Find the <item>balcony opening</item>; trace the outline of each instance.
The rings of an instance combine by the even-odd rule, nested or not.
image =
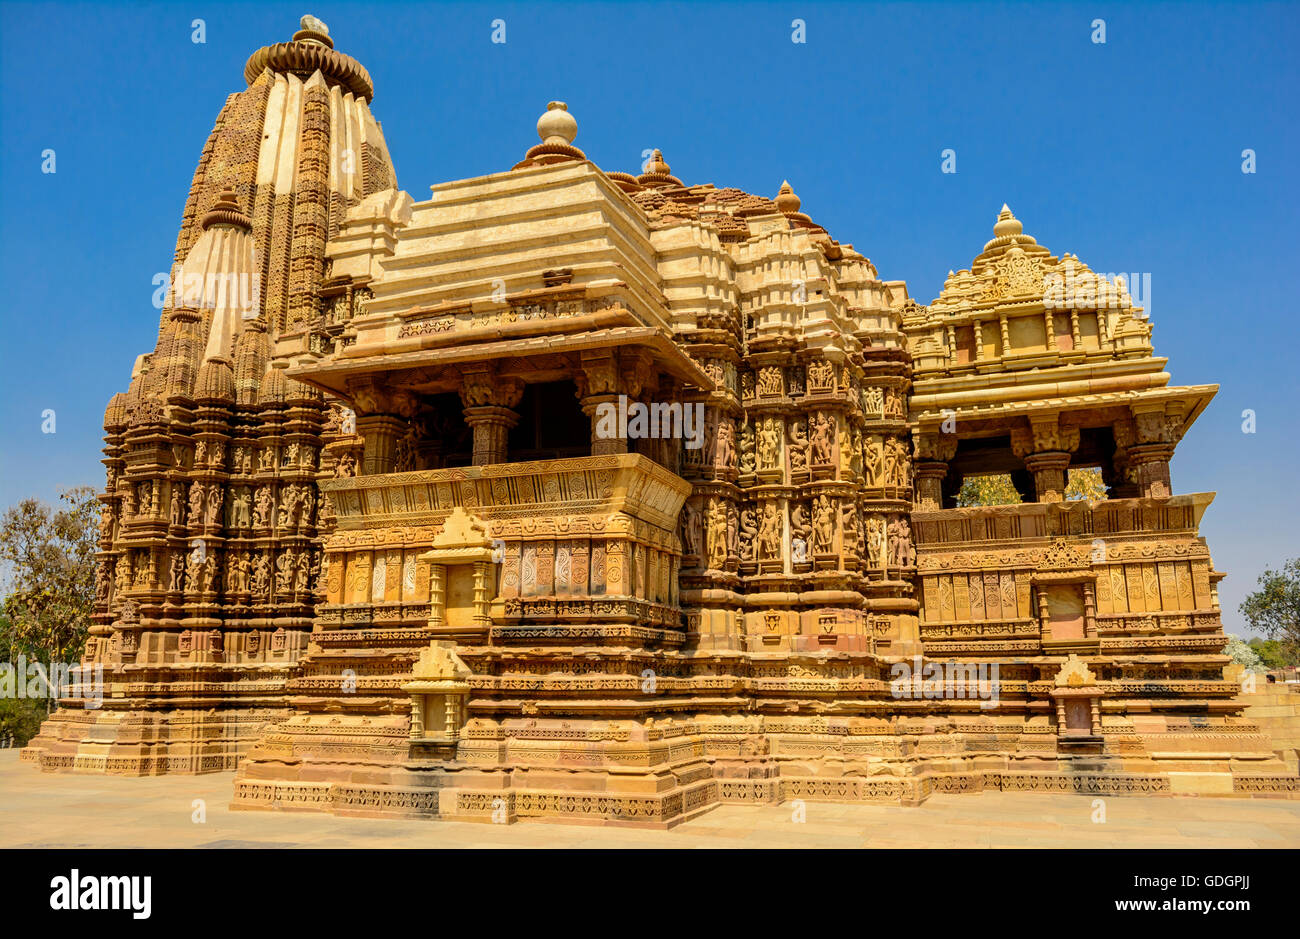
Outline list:
[[[516,409],[519,416],[518,424],[508,433],[508,462],[521,462],[590,456],[591,452],[591,422],[581,409],[573,381],[561,381],[528,384]]]
[[[425,396],[426,408],[419,417],[426,435],[420,444],[423,468],[436,469],[468,466],[472,464],[472,434],[464,419],[462,403],[458,394],[453,392]]]

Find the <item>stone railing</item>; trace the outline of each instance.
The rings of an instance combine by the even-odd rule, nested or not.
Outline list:
[[[1040,625],[1045,643],[1054,642],[1052,622],[1070,618],[1061,608],[1077,595],[1080,641],[1094,643],[1101,636],[1221,633],[1209,551],[1196,529],[1213,494],[1192,494],[1169,498],[1022,504],[912,513],[912,524],[924,613],[922,636],[975,640],[1005,632],[1006,621],[1032,619]],[[1173,651],[1179,643],[1107,643],[1107,647]],[[1213,645],[1190,637],[1184,651],[1210,652]],[[947,625],[979,628],[937,629]]]
[[[624,597],[658,608],[675,608],[681,551],[676,520],[690,485],[640,454],[623,454],[515,464],[504,464],[334,479],[321,484],[338,518],[338,528],[327,542],[326,602],[321,615],[352,625],[413,622],[426,615],[432,595],[429,565],[420,560],[451,513],[459,508],[481,526],[484,546],[493,552],[494,562],[489,592],[505,618],[514,599]]]

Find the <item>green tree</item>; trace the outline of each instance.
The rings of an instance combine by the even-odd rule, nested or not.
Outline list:
[[[1102,479],[1100,470],[1096,468],[1080,468],[1068,470],[1065,500],[1077,500],[1098,501],[1106,499],[1106,487]]]
[[[28,698],[2,697],[0,701],[0,747],[23,747],[38,733],[42,722],[48,714],[46,706],[42,701]]]
[[[1005,474],[966,476],[955,501],[958,507],[1020,504],[1022,500],[1009,475]],[[1079,468],[1068,470],[1065,498],[1069,500],[1082,500],[1097,501],[1106,499],[1106,490],[1099,468]]]
[[[0,669],[7,670],[7,674],[0,675],[0,747],[23,747],[38,733],[42,722],[48,715],[52,702],[46,697],[27,697],[29,672],[23,666],[25,656],[28,663],[34,659],[34,650],[20,644],[15,638],[12,624],[0,609],[0,649],[6,650],[5,658],[0,663]]]
[[[1271,669],[1277,669],[1300,664],[1300,657],[1288,655],[1281,642],[1272,639],[1266,640],[1255,636],[1248,643],[1260,658],[1265,667]]]
[[[956,503],[958,507],[1018,504],[1022,502],[1021,498],[1007,474],[996,475],[966,476],[956,498]]]
[[[25,499],[0,515],[0,563],[8,570],[8,588],[2,607],[6,623],[0,644],[12,662],[20,653],[47,662],[76,660],[82,653],[93,610],[99,511],[93,488],[80,487],[60,492],[65,507],[55,509],[37,499]]]
[[[1292,558],[1283,564],[1281,571],[1266,570],[1258,579],[1260,589],[1249,594],[1239,608],[1251,627],[1268,638],[1279,642],[1282,654],[1293,662],[1300,654],[1300,558]]]

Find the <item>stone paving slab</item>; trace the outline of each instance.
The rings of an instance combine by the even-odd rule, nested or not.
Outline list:
[[[92,847],[302,848],[325,847],[499,848],[504,847],[643,848],[1295,848],[1300,847],[1300,802],[1294,800],[1166,798],[1105,798],[1106,822],[1093,823],[1095,796],[988,792],[973,795],[937,794],[918,808],[806,802],[800,824],[792,804],[756,806],[724,805],[668,831],[599,826],[529,823],[502,825],[450,821],[344,818],[315,813],[230,811],[233,773],[135,778],[43,773],[17,760],[17,750],[0,750],[0,848]],[[195,800],[202,800],[207,818],[195,823]]]

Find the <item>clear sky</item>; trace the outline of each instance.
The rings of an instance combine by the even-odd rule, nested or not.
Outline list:
[[[1244,633],[1236,607],[1263,568],[1300,554],[1297,520],[1297,233],[1300,228],[1300,9],[1289,5],[925,4],[910,5],[746,4],[340,4],[302,0],[296,3],[0,4],[0,171],[3,179],[0,245],[6,287],[0,335],[0,507],[32,494],[52,501],[59,486],[101,483],[102,412],[112,393],[125,389],[135,355],[153,350],[159,320],[152,277],[168,269],[191,176],[225,95],[243,89],[243,65],[252,50],[290,37],[304,12],[325,20],[339,49],[360,59],[375,80],[375,102],[402,187],[421,200],[432,183],[509,169],[536,140],[534,123],[550,99],[565,100],[578,122],[577,144],[603,169],[637,172],[646,148],[661,147],[675,174],[689,184],[712,182],[772,196],[787,178],[815,220],[871,258],[885,279],[904,279],[920,303],[934,299],[948,270],[970,266],[1006,201],[1031,234],[1055,253],[1073,252],[1097,271],[1150,273],[1155,345],[1178,384],[1218,383],[1222,390],[1180,446],[1172,468],[1175,492],[1218,491],[1202,527],[1221,571],[1225,626]],[[941,173],[943,150],[955,150],[957,173]],[[1256,173],[1241,172],[1245,149],[1255,151]],[[1256,414],[1256,433],[1241,432],[1245,409]],[[55,174],[41,172],[45,150],[55,151]],[[55,434],[41,432],[45,410],[55,411]],[[204,19],[205,43],[193,42],[195,18]],[[505,43],[491,42],[497,19],[505,21]],[[1094,42],[1096,18],[1105,20],[1105,44]],[[799,18],[806,42],[792,42]]]

